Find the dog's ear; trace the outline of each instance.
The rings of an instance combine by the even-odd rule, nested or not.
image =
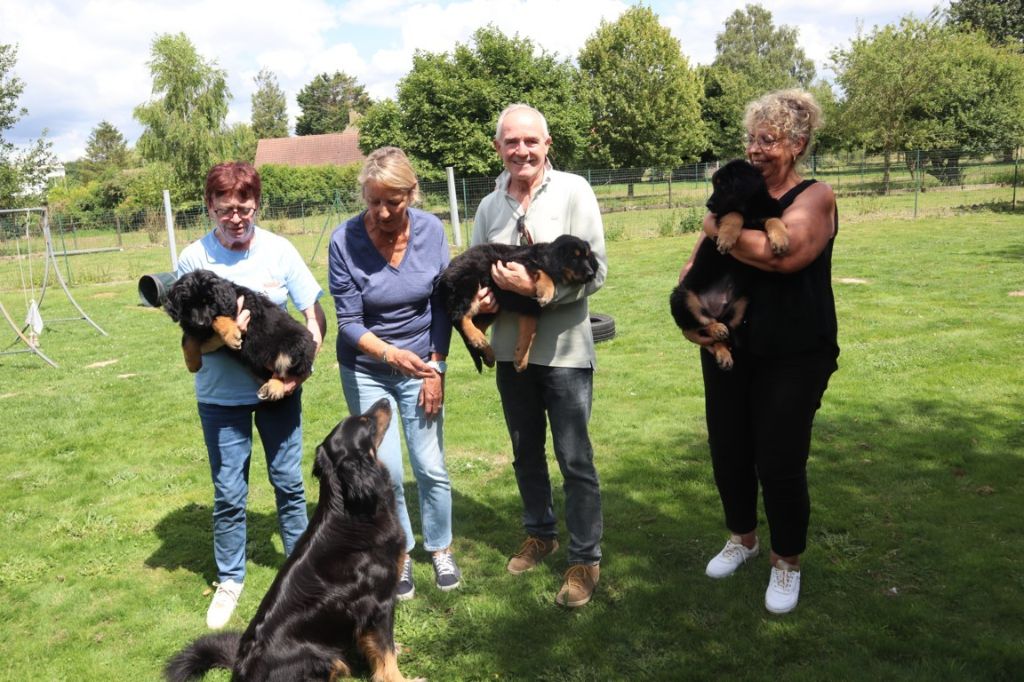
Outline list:
[[[326,470],[333,468],[333,464],[324,447],[321,445],[317,447],[312,473],[317,479],[321,479]]]

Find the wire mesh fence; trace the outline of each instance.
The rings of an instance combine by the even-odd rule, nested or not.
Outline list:
[[[814,156],[805,160],[803,174],[829,183],[836,192],[844,219],[909,218],[939,215],[985,207],[1001,210],[1018,210],[1024,197],[1019,195],[1024,183],[1020,149],[971,152],[960,150],[924,150],[893,153],[887,157],[851,154]],[[596,193],[610,238],[645,237],[696,228],[711,190],[710,178],[719,165],[718,161],[667,168],[588,169],[569,171],[587,179]],[[101,247],[162,242],[166,234],[166,220],[161,206],[135,211],[50,211],[55,249],[69,251],[96,247],[98,233],[105,234]],[[337,188],[333,200],[281,201],[266,195],[261,203],[260,226],[286,234],[326,233],[362,208],[358,187]],[[480,201],[494,189],[496,176],[455,177],[455,191],[463,244]],[[202,205],[174,209],[173,224],[191,240],[210,228]],[[448,183],[422,182],[423,207],[450,223]],[[25,232],[16,215],[0,217],[0,255],[10,255],[17,250],[17,236]]]

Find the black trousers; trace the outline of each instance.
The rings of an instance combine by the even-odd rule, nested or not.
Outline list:
[[[735,364],[731,371],[721,371],[708,351],[700,350],[705,390],[706,417],[714,476],[724,509],[726,526],[732,533],[743,534],[757,528],[757,493],[760,484],[771,537],[771,547],[779,556],[794,556],[805,552],[810,509],[806,471],[813,419],[832,373],[837,369],[837,349],[827,348],[815,352],[782,358],[753,356],[739,349],[733,351]]]

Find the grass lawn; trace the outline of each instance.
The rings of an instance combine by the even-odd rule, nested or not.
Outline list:
[[[762,605],[769,567],[762,557],[724,581],[706,579],[702,567],[726,538],[707,452],[697,348],[684,342],[668,315],[667,298],[695,235],[626,239],[609,243],[610,277],[591,308],[616,318],[617,338],[599,344],[592,432],[603,491],[606,530],[601,585],[591,606],[568,613],[552,604],[566,557],[563,548],[541,569],[515,578],[504,572],[504,561],[521,539],[520,510],[493,373],[477,376],[465,350],[453,344],[446,407],[447,456],[455,490],[455,549],[464,574],[463,588],[447,595],[433,588],[425,554],[417,551],[417,598],[398,607],[396,630],[403,673],[438,680],[979,680],[1018,679],[1024,662],[1024,579],[1015,532],[1024,512],[1024,296],[1024,247],[1024,214],[977,212],[938,218],[844,222],[836,245],[834,271],[843,355],[817,418],[809,471],[813,512],[800,606],[788,616],[770,616]],[[109,337],[76,320],[59,287],[51,284],[44,305],[43,350],[61,366],[54,370],[31,354],[0,355],[6,383],[0,390],[0,493],[4,534],[0,564],[0,680],[155,680],[168,656],[205,631],[206,586],[215,576],[211,547],[211,484],[189,376],[182,365],[176,328],[163,312],[138,305],[137,277],[170,269],[166,249],[138,242],[122,252],[72,257],[76,299]],[[251,473],[249,565],[245,591],[231,627],[244,628],[283,559],[265,466],[257,452]],[[309,474],[315,445],[345,413],[331,334],[316,373],[305,386],[306,475],[311,509],[319,490]],[[17,269],[9,259],[0,263],[0,300],[20,322],[26,309]],[[312,252],[319,230],[293,238],[304,255]],[[313,272],[326,282],[322,252]],[[658,217],[648,217],[650,234],[659,234]]]

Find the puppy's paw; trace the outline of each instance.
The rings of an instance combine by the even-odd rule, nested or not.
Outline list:
[[[706,331],[709,336],[717,341],[723,341],[729,338],[730,333],[727,325],[717,321],[710,324],[706,327]]]
[[[773,253],[778,256],[785,255],[789,249],[789,234],[787,229],[782,221],[774,218],[766,221],[765,228]]]
[[[495,363],[495,356],[492,347],[488,345],[481,349],[480,350],[481,355],[483,361],[486,366],[490,368],[494,367]]]
[[[215,318],[212,326],[225,345],[234,350],[240,349],[242,344],[242,333],[234,319],[222,316]]]
[[[285,396],[285,388],[283,382],[276,378],[272,378],[265,383],[257,392],[257,396],[260,400],[270,402],[279,400]]]
[[[727,371],[731,370],[733,368],[734,364],[733,356],[727,347],[722,344],[716,344],[711,350],[720,369]]]
[[[737,212],[731,212],[721,217],[718,221],[719,230],[715,241],[719,252],[725,254],[731,250],[740,236],[743,225],[743,216]]]

